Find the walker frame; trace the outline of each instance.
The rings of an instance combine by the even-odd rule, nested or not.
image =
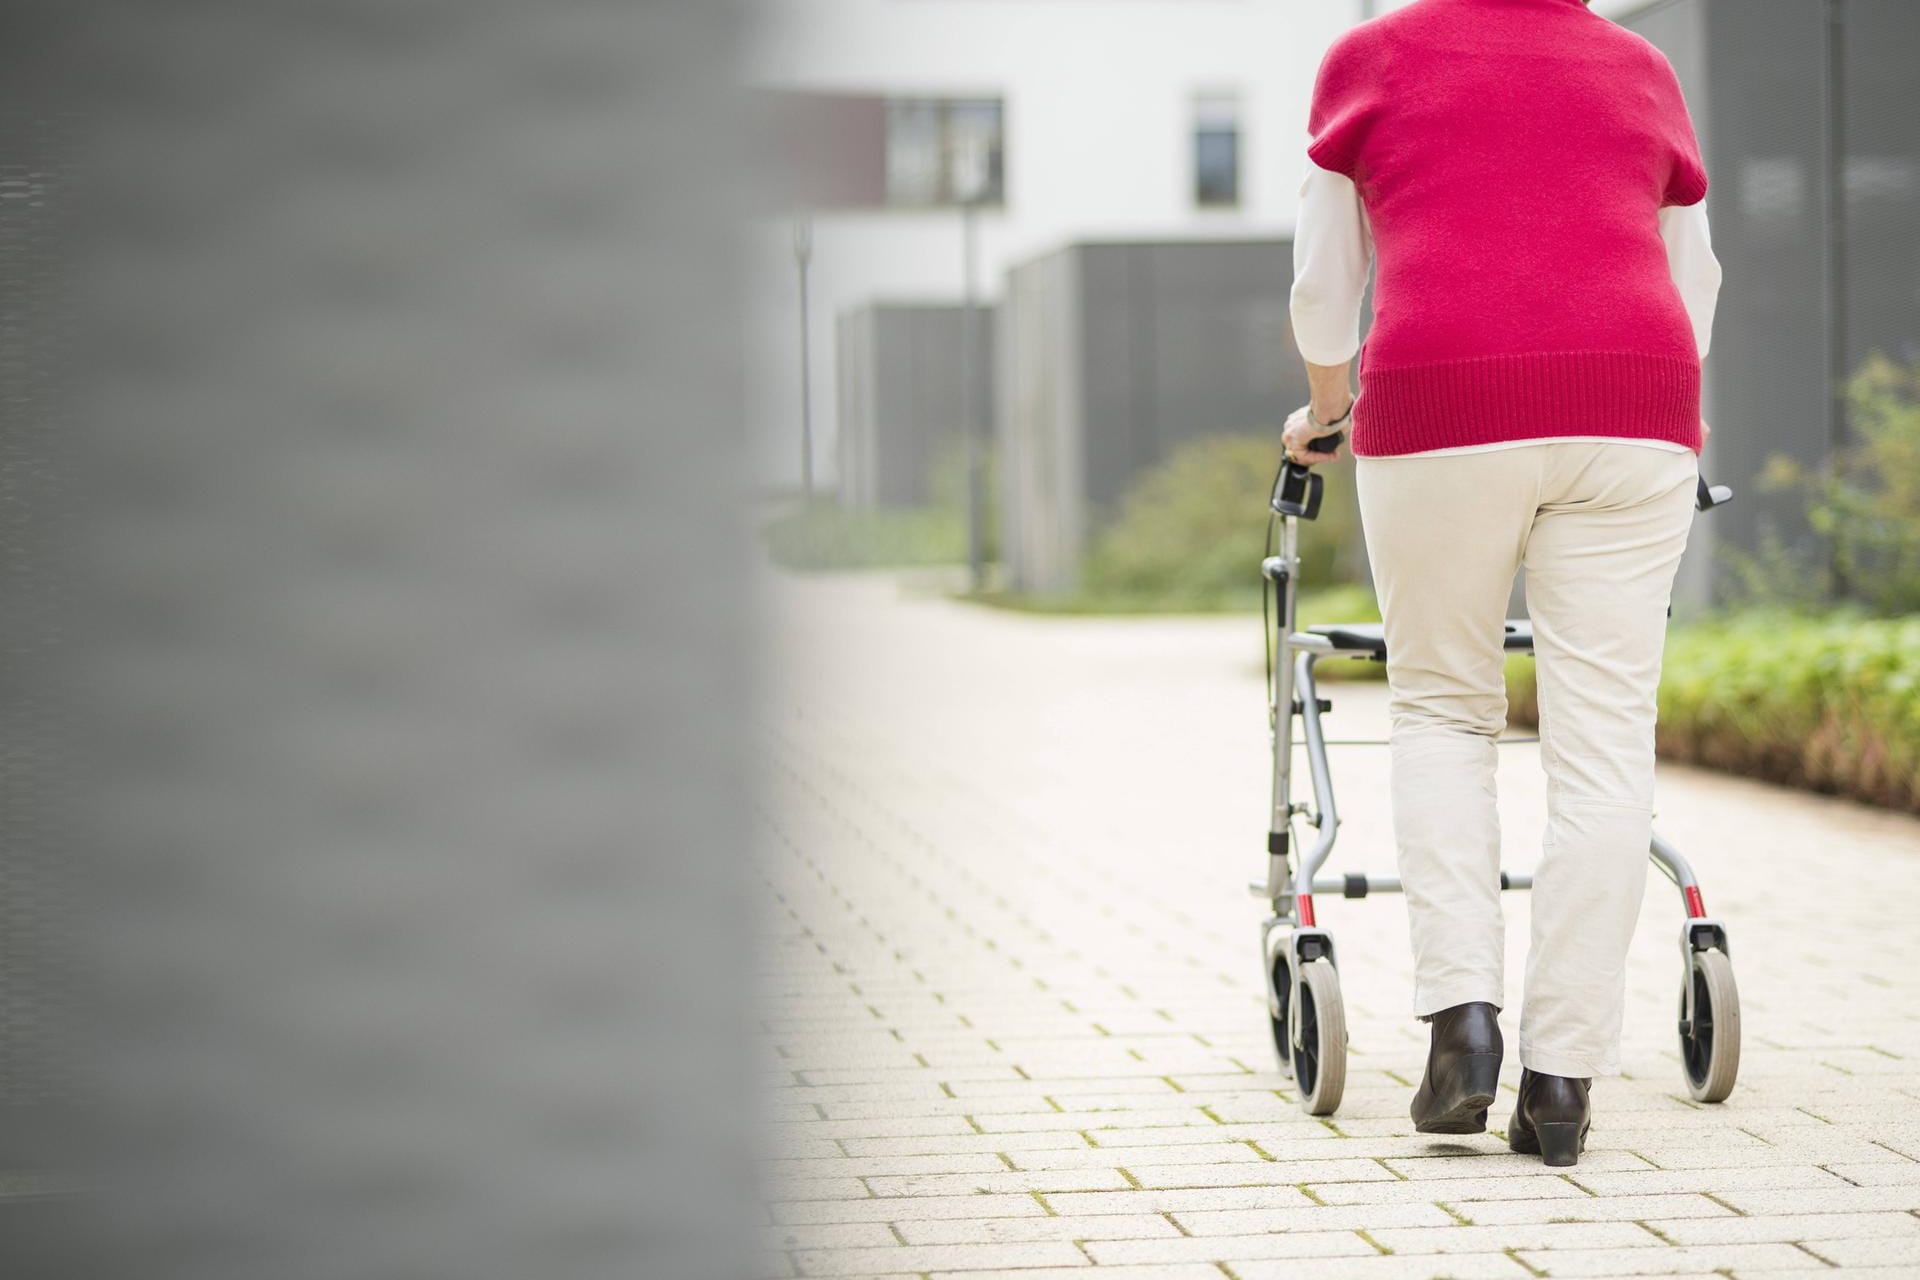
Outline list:
[[[1329,659],[1388,661],[1379,624],[1328,624],[1297,630],[1295,609],[1299,582],[1299,525],[1318,514],[1324,478],[1288,460],[1277,475],[1271,501],[1268,553],[1261,564],[1267,606],[1262,608],[1270,658],[1267,685],[1273,766],[1265,878],[1248,888],[1272,907],[1260,931],[1267,1000],[1277,1057],[1283,1072],[1294,1077],[1302,1109],[1319,1116],[1336,1111],[1345,1079],[1346,1036],[1333,937],[1316,919],[1314,895],[1335,893],[1349,900],[1405,891],[1398,877],[1369,875],[1319,876],[1334,851],[1340,823],[1322,717],[1332,706],[1319,695],[1316,664]],[[1740,1021],[1725,924],[1707,913],[1694,868],[1673,844],[1655,832],[1648,852],[1654,865],[1679,889],[1685,914],[1678,939],[1684,971],[1678,1021],[1683,1071],[1692,1097],[1703,1102],[1723,1101],[1733,1087],[1738,1068]],[[1528,655],[1534,652],[1530,619],[1507,620],[1505,651]],[[1293,793],[1294,746],[1304,746],[1313,803],[1297,802]],[[1702,512],[1731,499],[1731,490],[1699,481],[1696,505]],[[1533,875],[1501,870],[1502,891],[1530,889]],[[1311,443],[1315,451],[1332,452],[1344,438],[1340,432]],[[1315,832],[1310,846],[1295,837],[1296,823]],[[1536,738],[1501,738],[1501,742],[1534,742]],[[1273,534],[1277,527],[1280,547],[1274,555]]]

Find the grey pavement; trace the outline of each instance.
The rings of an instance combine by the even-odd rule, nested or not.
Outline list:
[[[1399,898],[1319,899],[1320,922],[1335,935],[1352,1042],[1345,1104],[1326,1121],[1305,1116],[1273,1064],[1261,989],[1257,903],[1243,887],[1262,870],[1267,747],[1257,625],[1242,619],[1099,619],[1020,616],[956,603],[887,575],[776,579],[769,592],[775,673],[762,701],[768,780],[759,823],[767,894],[762,936],[768,1274],[818,1276],[1060,1275],[1095,1267],[1116,1277],[1399,1280],[1550,1277],[1920,1275],[1920,936],[1920,821],[1702,771],[1662,767],[1658,823],[1699,869],[1709,910],[1727,921],[1746,1025],[1740,1083],[1727,1103],[1702,1107],[1687,1099],[1675,1044],[1681,902],[1653,871],[1631,957],[1623,1077],[1595,1082],[1595,1127],[1578,1167],[1563,1172],[1506,1151],[1502,1138],[1520,1065],[1509,1057],[1488,1135],[1442,1139],[1414,1134],[1406,1110],[1424,1060],[1425,1027],[1412,1018],[1405,914]],[[1393,871],[1383,748],[1334,748],[1344,826],[1331,871]],[[1545,807],[1535,748],[1509,747],[1501,774],[1507,867],[1531,868]],[[1349,682],[1331,687],[1333,737],[1383,736],[1384,686]],[[1514,1045],[1526,943],[1527,898],[1509,893],[1507,1040]]]

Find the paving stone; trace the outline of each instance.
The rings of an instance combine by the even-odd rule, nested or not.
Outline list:
[[[864,1180],[874,1195],[884,1197],[941,1196],[1017,1192],[1063,1192],[1128,1188],[1136,1185],[1114,1167],[1089,1169],[984,1172],[975,1174],[919,1175],[900,1177],[876,1177]]]
[[[1236,1280],[1422,1280],[1536,1280],[1536,1274],[1505,1253],[1472,1255],[1376,1256],[1314,1259],[1310,1271],[1291,1261],[1244,1261],[1231,1265]]]
[[[1317,1231],[1231,1236],[1088,1242],[1085,1250],[1099,1264],[1164,1264],[1186,1262],[1228,1262],[1253,1259],[1292,1259],[1374,1255],[1380,1251],[1354,1231]]]
[[[771,1211],[777,1224],[902,1221],[912,1219],[1044,1216],[1047,1209],[1030,1194],[924,1196],[909,1199],[889,1198],[843,1199],[772,1204]]]
[[[1455,1224],[1459,1220],[1434,1203],[1389,1206],[1375,1205],[1317,1205],[1304,1208],[1196,1211],[1171,1215],[1182,1227],[1195,1236],[1240,1235],[1269,1232],[1355,1230],[1405,1226],[1443,1226]]]
[[[1906,1185],[1859,1187],[1836,1183],[1830,1186],[1776,1190],[1728,1190],[1716,1197],[1740,1212],[1752,1214],[1792,1213],[1797,1214],[1870,1212],[1884,1210],[1920,1212],[1920,1186]]]
[[[816,1224],[792,1224],[766,1228],[770,1248],[781,1250],[892,1246],[900,1242],[885,1223],[820,1223]]]
[[[1328,1204],[1395,1204],[1445,1202],[1460,1206],[1491,1201],[1558,1202],[1592,1199],[1590,1193],[1565,1179],[1544,1171],[1526,1177],[1401,1180],[1371,1183],[1308,1183],[1306,1192]]]
[[[1920,1250],[1907,1235],[1852,1234],[1844,1236],[1823,1235],[1816,1239],[1810,1235],[1801,1240],[1800,1249],[1817,1259],[1841,1268],[1858,1267],[1903,1268],[1910,1274],[1920,1270]]]
[[[1031,1267],[1069,1267],[1090,1265],[1085,1255],[1069,1242],[1023,1242],[1007,1244],[979,1243],[945,1246],[909,1246],[896,1244],[888,1248],[796,1251],[795,1257],[800,1273],[809,1276],[850,1276],[882,1269],[913,1272],[949,1270],[961,1267],[980,1270]]]
[[[1522,1156],[1499,1147],[1471,1155],[1392,1158],[1383,1162],[1397,1175],[1416,1181],[1462,1177],[1490,1178],[1501,1177],[1519,1177],[1530,1178],[1544,1176],[1544,1167],[1537,1156]],[[1581,1156],[1579,1168],[1590,1173],[1609,1173],[1641,1171],[1653,1168],[1646,1161],[1628,1152],[1591,1150]]]
[[[968,1173],[1007,1170],[1008,1166],[995,1152],[903,1156],[854,1156],[840,1155],[822,1158],[769,1161],[764,1165],[767,1176],[783,1179],[890,1176],[929,1173]]]
[[[1463,1224],[1425,1228],[1388,1228],[1369,1233],[1380,1243],[1396,1253],[1481,1252],[1497,1249],[1560,1249],[1668,1247],[1668,1243],[1635,1222],[1597,1221],[1579,1221],[1568,1223],[1530,1223],[1468,1226]]]
[[[1222,1280],[1223,1273],[1213,1264],[1196,1263],[1179,1265],[1121,1266],[1107,1266],[1099,1269],[1100,1280]],[[1005,1270],[991,1269],[992,1280],[1059,1280],[1064,1273],[1057,1269],[1032,1270],[1028,1269]],[[931,1273],[931,1280],[957,1280],[961,1277],[976,1277],[983,1273],[979,1270],[945,1271]]]
[[[1074,1194],[1049,1194],[1043,1199],[1055,1212],[1065,1215],[1098,1215],[1122,1213],[1170,1213],[1238,1209],[1304,1207],[1317,1203],[1297,1188],[1285,1185],[1223,1188],[1183,1188]]]
[[[1733,1245],[1632,1248],[1558,1249],[1547,1251],[1518,1250],[1517,1257],[1538,1274],[1550,1275],[1554,1280],[1641,1275],[1673,1275],[1730,1269],[1737,1275],[1769,1273],[1778,1269],[1800,1268],[1815,1258],[1789,1244],[1747,1244]]]
[[[1805,1241],[1817,1248],[1817,1240],[1839,1238],[1861,1239],[1900,1238],[1908,1241],[1907,1253],[1920,1267],[1920,1219],[1907,1212],[1813,1214],[1764,1214],[1707,1221],[1688,1221],[1656,1224],[1662,1232],[1679,1244],[1705,1244],[1768,1241]]]
[[[1144,1238],[1177,1237],[1182,1233],[1167,1216],[1156,1214],[1115,1214],[1092,1217],[1051,1216],[1011,1218],[903,1220],[893,1223],[907,1244],[959,1244],[979,1241],[990,1242],[1105,1240]]]
[[[1008,1153],[1014,1166],[1023,1170],[1082,1168],[1112,1168],[1148,1160],[1153,1166],[1184,1165],[1206,1165],[1224,1167],[1272,1162],[1247,1143],[1217,1142],[1145,1149],[1139,1148],[1116,1149],[1104,1147]]]
[[[1463,1201],[1453,1207],[1464,1216],[1481,1225],[1545,1223],[1574,1221],[1601,1222],[1651,1220],[1661,1224],[1667,1219],[1737,1217],[1735,1210],[1702,1194],[1630,1195],[1591,1197],[1576,1193],[1577,1197],[1558,1197],[1549,1200]]]
[[[1334,1181],[1378,1181],[1395,1179],[1395,1174],[1376,1161],[1327,1159],[1322,1161],[1265,1162],[1239,1163],[1223,1166],[1159,1165],[1128,1163],[1124,1167],[1140,1187],[1148,1188],[1211,1187],[1265,1185],[1298,1185],[1313,1177]]]

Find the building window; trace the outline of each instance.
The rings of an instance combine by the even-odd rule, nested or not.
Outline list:
[[[1240,200],[1240,105],[1238,95],[1233,93],[1208,92],[1195,95],[1193,117],[1194,199],[1199,207],[1225,208],[1238,207]]]
[[[887,202],[892,205],[932,207],[957,204],[970,197],[991,205],[1004,204],[1004,142],[1002,101],[994,98],[896,98],[887,101],[885,162]]]

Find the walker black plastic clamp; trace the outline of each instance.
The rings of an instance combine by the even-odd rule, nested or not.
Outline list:
[[[1346,873],[1345,878],[1344,897],[1350,899],[1364,898],[1368,895],[1369,884],[1367,876],[1361,873]]]
[[[1285,857],[1288,851],[1288,831],[1268,832],[1267,845],[1269,855]]]
[[[1320,508],[1324,486],[1323,479],[1309,467],[1284,459],[1274,482],[1270,505],[1275,514],[1307,520],[1315,519]],[[1345,432],[1335,432],[1309,441],[1308,448],[1314,452],[1331,452],[1339,448],[1345,438]]]

